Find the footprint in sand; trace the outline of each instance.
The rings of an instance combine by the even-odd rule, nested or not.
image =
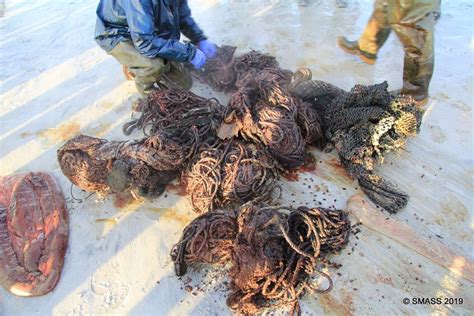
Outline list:
[[[434,142],[438,143],[442,143],[446,141],[447,139],[447,137],[442,130],[438,125],[428,125],[428,129],[431,137]]]
[[[128,296],[130,289],[130,285],[120,281],[116,281],[114,277],[117,273],[115,268],[113,266],[107,269],[107,273],[98,272],[93,276],[91,284],[89,301],[97,312],[104,313],[109,312],[121,306]]]

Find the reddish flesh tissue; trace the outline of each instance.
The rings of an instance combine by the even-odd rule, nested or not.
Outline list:
[[[34,296],[46,294],[54,289],[59,280],[64,261],[64,257],[68,242],[68,220],[65,199],[55,179],[47,173],[36,172],[30,173],[0,177],[0,283],[8,290],[14,294],[21,296]]]

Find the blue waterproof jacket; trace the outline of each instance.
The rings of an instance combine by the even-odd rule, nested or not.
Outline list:
[[[97,10],[97,18],[95,34],[95,40],[103,50],[110,51],[121,41],[132,41],[137,50],[143,55],[152,58],[159,57],[180,62],[190,61],[194,56],[196,49],[193,44],[186,44],[179,41],[182,33],[196,44],[200,41],[206,39],[203,32],[193,20],[187,0],[100,0]]]

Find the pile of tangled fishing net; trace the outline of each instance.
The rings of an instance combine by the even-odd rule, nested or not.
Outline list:
[[[239,56],[235,56],[236,47],[223,45],[217,49],[216,57],[207,61],[203,69],[197,70],[191,67],[190,69],[194,77],[200,81],[209,85],[214,91],[235,92],[243,85],[242,81],[251,73],[258,73],[267,70],[280,70],[279,64],[275,57],[253,50]],[[288,70],[284,71],[292,75]]]
[[[296,73],[290,87],[292,94],[310,103],[323,119],[323,123],[326,139],[335,145],[340,157],[341,162],[352,177],[356,178],[365,194],[374,202],[390,212],[395,212],[406,206],[409,196],[397,189],[392,183],[376,174],[374,168],[377,162],[382,163],[385,154],[404,145],[408,137],[412,137],[419,133],[422,121],[422,112],[410,96],[401,96],[393,97],[387,90],[388,86],[386,82],[369,86],[357,85],[347,92],[327,83],[311,79],[311,72],[307,69],[300,69]]]
[[[226,123],[233,121],[238,124],[237,131],[252,127],[250,132],[244,132],[244,136],[254,139],[258,139],[268,146],[273,147],[272,151],[287,167],[292,168],[301,163],[301,157],[304,150],[304,143],[321,147],[326,144],[321,126],[322,122],[318,114],[309,104],[292,97],[288,92],[288,86],[293,72],[281,68],[275,57],[256,51],[252,51],[235,57],[236,46],[219,46],[216,58],[208,61],[203,70],[192,70],[193,75],[199,80],[210,85],[216,91],[235,92],[230,104],[231,108],[226,115]],[[289,149],[285,143],[294,141],[294,147]],[[285,139],[289,134],[294,135],[292,139]]]
[[[287,89],[293,75],[290,71],[282,69],[274,57],[255,51],[234,57],[235,47],[223,46],[218,49],[217,57],[209,61],[203,70],[194,71],[194,75],[200,80],[209,84],[214,89],[233,93],[229,105],[226,109],[218,134],[221,139],[232,138],[235,142],[220,141],[202,150],[198,158],[193,161],[185,178],[194,209],[199,212],[210,210],[215,206],[220,207],[236,202],[241,204],[257,197],[264,201],[269,201],[278,169],[296,168],[303,163],[305,155],[305,144],[324,145],[324,136],[321,127],[322,122],[317,113],[312,109],[311,105],[291,96]],[[272,157],[276,159],[280,168],[273,161]],[[246,141],[235,140],[241,137]]]
[[[58,161],[62,171],[72,183],[85,190],[97,192],[103,194],[130,191],[145,197],[152,197],[161,194],[164,190],[165,186],[177,176],[182,168],[188,154],[183,146],[159,133],[155,133],[154,135],[140,140],[130,141],[109,141],[83,135],[79,135],[68,141],[58,149]]]
[[[140,112],[140,116],[127,123],[123,127],[123,131],[127,136],[135,129],[142,129],[145,135],[153,135],[160,133],[173,140],[184,147],[189,154],[189,159],[197,152],[201,145],[212,143],[216,137],[216,131],[222,120],[223,110],[223,106],[215,99],[206,99],[195,94],[189,91],[175,90],[158,90],[153,92],[139,102],[136,111]]]
[[[188,266],[197,263],[222,264],[230,263],[230,294],[226,302],[230,308],[242,314],[253,314],[266,307],[292,306],[292,312],[299,312],[298,299],[308,292],[326,293],[332,289],[332,281],[329,275],[319,270],[326,255],[340,251],[347,244],[350,231],[350,223],[346,213],[340,210],[300,207],[296,209],[282,206],[269,206],[263,203],[246,203],[237,212],[217,210],[206,213],[198,217],[185,227],[181,238],[171,251],[171,257],[175,264],[175,271],[178,276],[185,275]],[[311,279],[316,274],[325,277],[329,283],[325,289],[318,289],[313,286]]]
[[[211,146],[204,147],[191,164],[190,169],[185,175],[184,181],[187,185],[187,189],[193,209],[199,213],[211,210],[215,207],[229,206],[235,203],[239,205],[256,198],[263,201],[271,201],[277,175],[277,165],[271,155],[260,145],[239,140],[233,139],[226,141],[221,141]]]
[[[321,127],[321,121],[317,112],[313,110],[309,104],[291,96],[287,88],[290,78],[287,72],[276,70],[265,70],[257,74],[250,74],[244,81],[241,87],[232,97],[224,119],[225,124],[236,124],[240,135],[246,139],[263,143],[269,151],[285,168],[290,169],[298,167],[304,161],[305,149],[305,144],[319,144],[324,143],[324,136]]]
[[[224,123],[235,125],[238,133],[245,139],[258,143],[262,143],[275,158],[286,168],[296,168],[303,162],[305,151],[305,142],[300,128],[297,123],[298,109],[298,101],[289,95],[286,91],[285,84],[289,79],[287,73],[280,71],[266,70],[256,74],[252,73],[242,80],[242,85],[237,92],[233,94],[226,112]]]

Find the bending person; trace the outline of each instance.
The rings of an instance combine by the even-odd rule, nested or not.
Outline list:
[[[192,82],[191,76],[182,63],[189,62],[197,68],[202,68],[208,58],[213,58],[216,53],[216,46],[209,41],[191,16],[191,12],[186,0],[100,0],[97,10],[97,18],[95,34],[95,39],[101,48],[114,57],[124,66],[128,67],[129,71],[134,79],[138,91],[144,96],[157,87],[155,83],[160,87],[190,89]],[[181,32],[190,39],[191,43],[180,42]]]

